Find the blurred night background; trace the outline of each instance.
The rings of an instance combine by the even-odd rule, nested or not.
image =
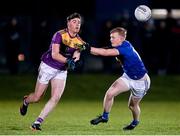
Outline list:
[[[109,30],[114,27],[119,26],[125,27],[128,31],[127,39],[132,43],[141,56],[151,76],[152,75],[157,75],[180,74],[180,59],[179,55],[180,47],[180,6],[178,0],[174,0],[171,2],[160,0],[89,0],[75,1],[41,0],[27,0],[23,1],[17,0],[12,1],[7,0],[0,3],[0,74],[5,74],[10,75],[28,73],[36,73],[40,62],[40,58],[44,51],[48,49],[52,37],[55,32],[66,27],[66,17],[72,13],[77,12],[83,16],[83,23],[80,35],[85,41],[96,47],[105,47],[110,45],[109,37]],[[80,72],[82,73],[87,72],[117,73],[121,72],[119,69],[120,67],[113,57],[100,57],[89,55],[85,56],[85,62],[83,67]],[[138,22],[134,16],[134,10],[139,5],[147,5],[152,9],[153,15],[151,19],[147,22]]]
[[[50,135],[55,134],[66,135],[70,134],[81,135],[83,134],[88,135],[145,135],[180,135],[180,78],[180,0],[69,0],[1,0],[0,4],[0,98],[0,135],[36,135],[43,134]],[[29,131],[30,124],[39,113],[46,101],[36,105],[31,106],[27,116],[22,118],[19,113],[19,106],[21,105],[23,96],[32,92],[35,86],[41,55],[48,50],[53,34],[57,31],[66,27],[66,17],[75,12],[80,13],[83,18],[83,22],[80,33],[83,40],[96,47],[108,47],[110,43],[109,31],[114,27],[120,26],[128,29],[127,38],[139,53],[148,71],[151,78],[151,87],[142,103],[142,123],[137,130],[130,132],[125,132],[120,129],[131,120],[130,112],[127,107],[128,97],[129,93],[124,93],[118,96],[119,98],[115,104],[111,115],[111,121],[106,125],[99,125],[98,127],[90,126],[89,120],[102,111],[102,106],[104,95],[109,86],[122,74],[122,69],[114,57],[103,57],[84,54],[84,65],[80,70],[68,75],[66,89],[61,100],[62,102],[47,119],[43,127],[43,131],[39,133]],[[135,19],[134,14],[134,10],[139,5],[148,5],[152,10],[152,18],[146,22],[140,22]],[[49,86],[46,93],[44,101],[50,98],[51,92]]]

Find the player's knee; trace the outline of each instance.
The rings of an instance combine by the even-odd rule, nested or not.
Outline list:
[[[52,95],[51,100],[55,102],[53,103],[59,103],[57,102],[61,99],[60,98],[59,96],[53,96]]]
[[[134,106],[130,104],[129,103],[128,108],[131,110],[135,109],[134,108]]]
[[[133,110],[135,108],[135,104],[132,102],[131,102],[128,104],[128,108],[131,110]]]
[[[138,104],[132,104],[132,103],[128,105],[128,108],[131,110],[137,109],[139,106]]]
[[[106,93],[106,98],[109,99],[113,99],[114,98],[114,94],[109,91],[109,92]]]

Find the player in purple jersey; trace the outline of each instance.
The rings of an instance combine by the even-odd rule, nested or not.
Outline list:
[[[77,66],[79,64],[80,54],[81,52],[79,48],[82,45],[86,43],[80,38],[78,34],[80,30],[81,24],[81,18],[80,14],[76,13],[74,13],[67,17],[67,28],[56,32],[53,37],[48,51],[43,54],[41,59],[41,63],[39,67],[39,73],[36,84],[34,92],[24,97],[22,105],[20,108],[20,114],[24,116],[27,112],[27,109],[30,103],[38,102],[45,92],[48,86],[49,82],[51,82],[51,97],[42,110],[39,116],[38,117],[31,126],[32,130],[41,130],[40,126],[49,113],[52,111],[57,104],[61,97],[64,91],[65,85],[66,84],[67,70],[74,70]]]
[[[109,116],[110,111],[114,101],[114,97],[124,92],[126,92],[130,90],[131,93],[129,99],[128,106],[132,113],[133,119],[131,123],[123,128],[125,130],[131,130],[135,128],[139,123],[140,113],[140,109],[139,104],[141,100],[146,93],[150,86],[150,79],[147,73],[147,71],[139,55],[136,51],[131,44],[131,43],[126,40],[126,36],[127,30],[121,27],[117,27],[117,28],[112,29],[110,33],[110,39],[112,46],[112,48],[108,49],[98,48],[86,46],[86,50],[89,50],[93,55],[110,56],[115,56],[116,58],[120,63],[122,67],[124,72],[122,76],[117,79],[110,87],[107,91],[104,98],[103,109],[103,114],[89,122],[93,125],[98,125],[96,124],[101,123],[108,122]]]

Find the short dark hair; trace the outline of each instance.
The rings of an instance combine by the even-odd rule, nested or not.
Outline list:
[[[118,35],[124,36],[122,37],[126,38],[127,32],[127,30],[125,28],[121,27],[117,27],[113,29],[110,31],[110,34],[116,32],[120,34]]]
[[[80,14],[75,12],[75,13],[72,14],[67,17],[67,21],[70,21],[71,19],[78,18],[81,20],[81,15]]]

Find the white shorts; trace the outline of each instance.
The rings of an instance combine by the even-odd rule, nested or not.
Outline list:
[[[38,79],[37,79],[40,83],[44,84],[48,84],[51,79],[61,79],[65,81],[66,82],[67,75],[67,71],[59,70],[56,69],[51,67],[52,66],[49,66],[43,62],[42,61],[39,67],[39,72]]]
[[[138,80],[134,80],[128,77],[129,76],[125,73],[119,78],[122,79],[124,81],[130,90],[132,95],[138,98],[142,98],[147,92],[150,87],[150,79],[147,73],[146,75],[145,73],[144,77]]]

